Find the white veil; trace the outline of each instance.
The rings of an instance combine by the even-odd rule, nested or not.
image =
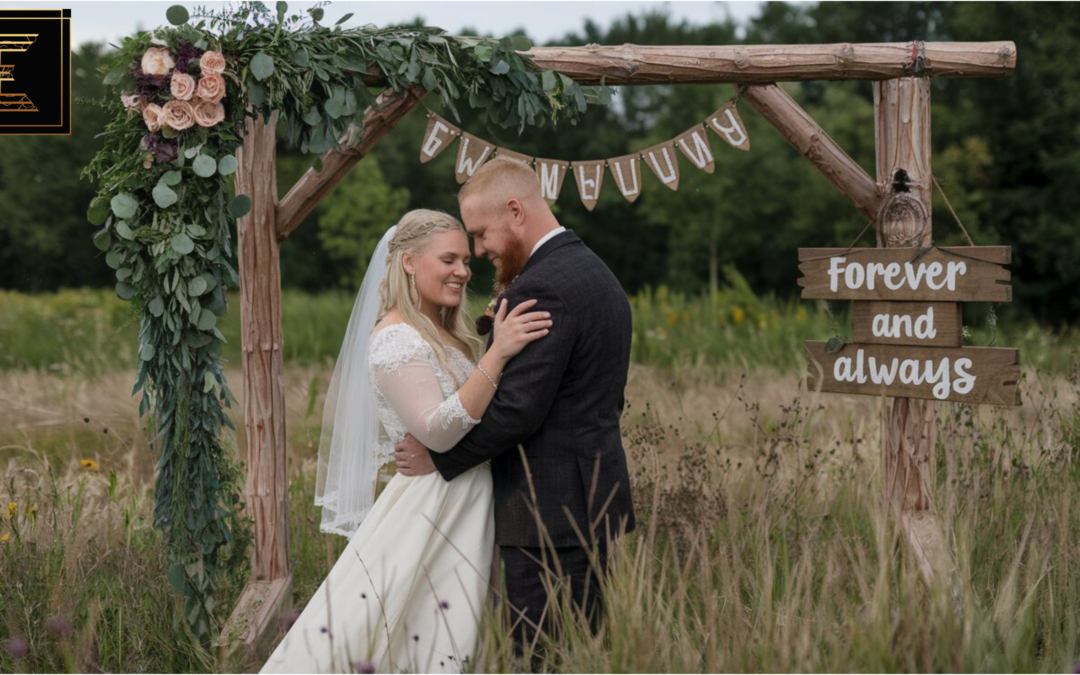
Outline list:
[[[388,230],[379,243],[371,259],[355,303],[325,401],[319,447],[315,504],[323,507],[320,529],[351,538],[372,506],[379,468],[392,457],[392,449],[380,451],[380,424],[368,368],[368,351],[380,304],[380,286],[387,275],[387,262],[389,243],[397,229],[396,225]]]

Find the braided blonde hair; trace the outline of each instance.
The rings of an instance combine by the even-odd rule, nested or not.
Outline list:
[[[381,321],[390,311],[396,309],[409,325],[415,328],[432,348],[441,367],[461,386],[448,363],[444,342],[437,327],[415,306],[410,293],[410,281],[403,264],[403,256],[406,252],[413,256],[419,256],[430,242],[433,235],[451,231],[466,232],[462,223],[457,218],[440,211],[420,209],[406,212],[397,223],[397,229],[389,244],[389,252],[387,260],[388,272],[380,287],[381,303],[377,321]],[[468,313],[465,295],[457,307],[443,307],[440,311],[440,326],[467,348],[467,355],[477,361],[482,352],[483,343],[468,327],[471,323]]]

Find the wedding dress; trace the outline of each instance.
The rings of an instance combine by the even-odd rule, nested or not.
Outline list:
[[[438,472],[414,477],[395,475],[371,508],[323,583],[263,667],[262,672],[361,672],[373,667],[380,672],[461,672],[474,657],[480,617],[487,601],[494,531],[490,466],[484,463],[447,483]],[[372,335],[367,361],[381,428],[377,458],[380,464],[393,458],[393,446],[409,432],[434,452],[444,452],[454,446],[479,420],[471,418],[458,397],[455,378],[442,369],[431,347],[413,327],[403,323],[386,326]],[[457,382],[465,382],[476,364],[458,349],[447,346],[446,355]]]

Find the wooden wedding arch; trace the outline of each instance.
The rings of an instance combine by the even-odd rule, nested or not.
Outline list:
[[[648,84],[736,84],[742,96],[876,226],[878,247],[918,238],[924,247],[932,244],[931,191],[930,78],[1003,77],[1015,71],[1017,55],[1013,42],[952,43],[919,41],[904,43],[744,46],[624,46],[544,47],[522,52],[540,68],[556,70],[582,84],[635,85]],[[253,209],[237,223],[247,475],[244,498],[255,527],[251,577],[223,633],[223,642],[241,641],[247,657],[255,661],[262,647],[278,633],[278,616],[289,606],[292,585],[288,535],[288,487],[280,291],[279,245],[367,153],[425,96],[425,90],[413,87],[402,91],[385,90],[363,119],[358,145],[347,151],[330,150],[322,155],[323,171],[309,170],[283,198],[277,199],[274,120],[249,119],[239,159],[235,191],[250,195]],[[935,406],[932,402],[898,397],[882,407],[884,498],[890,504],[929,584],[950,571],[952,563],[932,511],[928,486],[924,481],[935,440]],[[876,160],[876,180],[848,156],[777,83],[810,80],[869,80],[873,83]],[[893,191],[892,176],[901,168],[906,172],[912,196],[920,202],[926,218],[892,220],[879,214]],[[386,84],[373,74],[367,83],[376,86]]]

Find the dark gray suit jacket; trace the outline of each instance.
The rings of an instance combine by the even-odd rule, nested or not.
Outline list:
[[[591,540],[635,528],[627,465],[619,428],[631,350],[631,309],[622,287],[604,263],[572,232],[566,230],[543,244],[505,294],[509,309],[530,298],[539,300],[533,311],[550,311],[554,323],[548,335],[526,346],[506,367],[498,388],[480,423],[450,451],[431,454],[434,465],[447,481],[490,458],[493,479],[496,543],[502,546],[574,546]],[[546,534],[541,538],[540,521]]]

